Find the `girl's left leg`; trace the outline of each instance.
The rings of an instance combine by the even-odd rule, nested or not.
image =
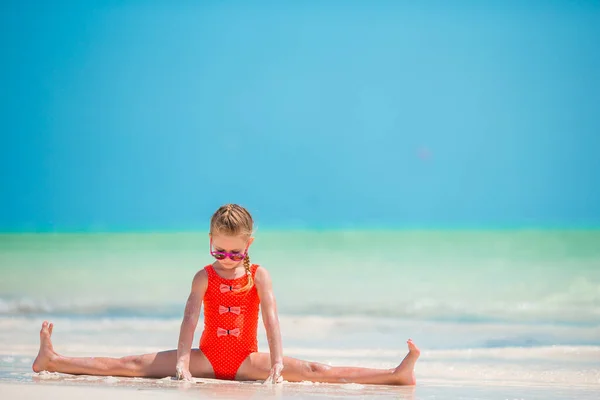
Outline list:
[[[408,343],[409,352],[398,366],[392,369],[376,369],[356,367],[349,367],[329,366],[324,364],[300,360],[284,356],[282,376],[284,380],[291,382],[308,381],[317,382],[340,383],[376,384],[387,385],[415,385],[416,381],[414,373],[414,366],[420,355],[420,351],[410,339]],[[264,380],[269,376],[270,368],[270,355],[266,353],[251,353],[241,365],[236,376],[236,380]]]

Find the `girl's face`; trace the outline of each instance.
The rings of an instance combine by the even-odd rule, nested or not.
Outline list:
[[[221,266],[228,269],[237,267],[243,260],[254,238],[243,235],[236,236],[216,235],[211,235],[211,254]]]

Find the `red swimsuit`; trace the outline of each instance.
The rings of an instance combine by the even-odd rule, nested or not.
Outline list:
[[[204,304],[204,329],[200,341],[200,349],[212,365],[216,378],[234,380],[239,367],[249,354],[258,351],[257,330],[259,306],[259,298],[255,285],[247,292],[239,292],[239,288],[243,287],[247,281],[246,276],[236,279],[225,279],[219,276],[211,265],[205,267],[208,277],[208,286],[203,300]],[[252,265],[250,269],[254,279],[258,265]]]

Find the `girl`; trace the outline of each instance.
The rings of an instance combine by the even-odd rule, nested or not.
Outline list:
[[[274,383],[282,380],[293,381],[403,385],[415,385],[414,366],[420,354],[419,349],[408,339],[408,353],[396,369],[374,369],[351,367],[332,367],[323,364],[284,357],[276,304],[268,271],[263,267],[250,263],[248,251],[253,241],[253,220],[248,211],[239,205],[229,204],[219,208],[211,218],[210,229],[210,253],[217,261],[197,272],[193,279],[180,330],[179,342],[176,350],[118,358],[78,358],[61,356],[54,351],[51,340],[53,324],[44,322],[40,334],[40,349],[32,367],[35,372],[44,371],[91,375],[161,378],[174,375],[181,380],[190,380],[194,377],[234,380],[263,380],[267,383]],[[269,353],[258,353],[257,332],[259,305],[267,334]],[[204,303],[204,328],[200,341],[199,349],[191,349],[202,303]]]

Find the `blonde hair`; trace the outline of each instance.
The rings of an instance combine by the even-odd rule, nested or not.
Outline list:
[[[220,207],[213,215],[210,222],[210,236],[219,234],[229,236],[245,236],[250,237],[253,232],[253,220],[251,215],[248,210],[241,206],[236,204],[227,204]],[[250,267],[250,256],[247,254],[243,261],[246,272],[247,282],[238,292],[245,292],[249,290],[253,287],[254,283]]]

